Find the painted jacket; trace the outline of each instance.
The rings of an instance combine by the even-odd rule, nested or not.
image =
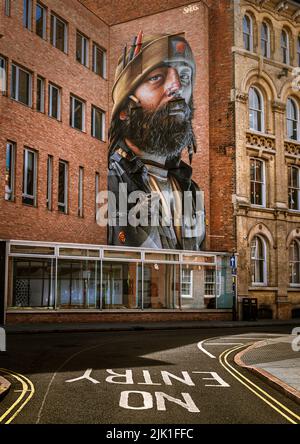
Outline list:
[[[149,171],[143,160],[134,154],[123,141],[119,141],[117,145],[109,155],[108,184],[109,197],[108,202],[108,244],[117,246],[138,247],[162,249],[174,249],[199,251],[205,236],[205,217],[203,193],[192,179],[192,168],[181,160],[168,163],[168,176],[170,180],[175,179],[177,185],[182,194],[182,206],[190,210],[181,215],[181,225],[179,235],[177,228],[175,231],[173,222],[168,226],[162,222],[162,211],[161,204],[159,204],[159,216],[158,223],[152,225],[151,220],[151,204],[153,196],[149,178]],[[131,224],[130,214],[138,215],[148,213],[148,224],[138,223],[138,217],[134,219],[135,223]],[[127,199],[133,191],[137,195],[141,195],[141,199]],[[190,205],[186,205],[184,201],[186,195]]]

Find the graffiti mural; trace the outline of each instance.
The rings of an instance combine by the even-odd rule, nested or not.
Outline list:
[[[137,247],[168,249],[201,250],[205,235],[205,218],[203,193],[192,179],[192,160],[197,148],[193,127],[193,91],[196,75],[195,61],[191,47],[183,34],[147,36],[140,31],[129,48],[126,45],[118,62],[112,94],[113,103],[108,160],[108,244]],[[190,165],[182,160],[182,155],[186,149],[189,155]]]

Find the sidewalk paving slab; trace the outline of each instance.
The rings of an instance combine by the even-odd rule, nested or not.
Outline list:
[[[8,392],[11,386],[11,384],[8,380],[1,376],[0,377],[0,399],[5,396]]]

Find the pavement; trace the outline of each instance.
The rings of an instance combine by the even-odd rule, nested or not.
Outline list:
[[[285,395],[293,399],[300,404],[300,318],[286,321],[273,320],[251,321],[193,321],[185,322],[181,321],[167,322],[126,323],[100,323],[56,324],[52,323],[42,324],[18,324],[5,326],[6,333],[11,334],[23,334],[56,333],[116,331],[169,330],[181,329],[222,328],[235,328],[274,326],[290,326],[293,331],[293,335],[286,335],[279,338],[260,341],[255,343],[235,356],[235,363],[253,372],[273,386],[285,393]],[[0,378],[0,396],[8,392],[10,385],[4,378]]]

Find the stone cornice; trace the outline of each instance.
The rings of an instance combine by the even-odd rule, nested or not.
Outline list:
[[[284,114],[286,111],[286,104],[282,102],[276,100],[272,102],[272,107],[273,111],[279,113]]]

